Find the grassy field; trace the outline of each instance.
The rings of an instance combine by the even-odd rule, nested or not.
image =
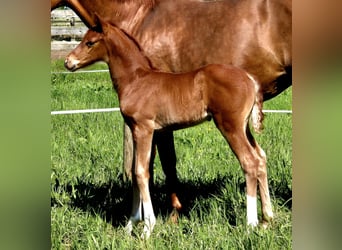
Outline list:
[[[52,147],[51,160],[51,237],[52,249],[292,249],[292,224],[291,220],[292,198],[292,118],[291,114],[266,114],[263,133],[255,137],[268,156],[269,183],[275,218],[268,229],[258,228],[246,231],[245,181],[240,166],[223,138],[212,122],[205,123],[196,127],[174,132],[177,157],[177,169],[181,184],[179,196],[184,207],[177,225],[169,222],[168,217],[171,210],[164,184],[164,177],[158,157],[155,162],[155,187],[152,194],[152,200],[157,218],[157,223],[150,239],[146,241],[126,234],[123,228],[130,214],[131,194],[130,184],[122,182],[122,155],[123,121],[119,112],[106,113],[63,115],[51,116],[51,143]],[[109,73],[51,74],[51,110],[61,110],[118,107],[117,97],[112,88]],[[265,103],[264,109],[291,109],[292,99],[292,89],[290,88],[278,97]],[[51,71],[65,71],[62,61],[51,61]],[[107,69],[104,64],[96,64],[92,69]],[[138,225],[137,232],[143,228]]]

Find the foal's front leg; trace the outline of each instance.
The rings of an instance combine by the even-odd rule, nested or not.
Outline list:
[[[133,194],[132,209],[130,218],[125,228],[128,233],[131,234],[133,230],[133,226],[135,226],[138,222],[142,220],[141,206],[142,204],[140,196],[140,193],[137,184],[136,180],[133,176],[132,180],[133,188]]]
[[[135,191],[139,192],[140,201],[142,204],[143,212],[144,228],[144,232],[143,237],[148,238],[153,230],[156,220],[153,209],[150,195],[149,186],[149,162],[150,160],[152,141],[154,129],[147,126],[135,126],[132,131],[133,135],[134,146],[135,166],[133,174],[133,178],[137,188]],[[135,216],[133,209],[131,219]]]

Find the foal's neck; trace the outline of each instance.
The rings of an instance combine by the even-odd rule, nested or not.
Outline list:
[[[147,72],[152,70],[149,61],[132,38],[128,37],[128,35],[121,30],[116,27],[112,26],[111,30],[107,33],[106,38],[106,42],[109,54],[109,66],[112,78],[113,78],[117,81],[123,81],[128,79],[132,79],[137,73],[137,71],[143,71]]]

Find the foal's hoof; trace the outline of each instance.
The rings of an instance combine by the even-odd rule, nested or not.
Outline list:
[[[270,228],[270,225],[274,218],[274,215],[272,211],[271,214],[270,212],[268,216],[265,216],[264,214],[263,219],[261,224],[262,228],[267,229],[269,226]]]
[[[269,222],[268,221],[264,221],[261,223],[261,227],[264,229],[270,228],[269,227]]]
[[[141,239],[144,240],[148,240],[150,238],[151,234],[151,232],[149,231],[144,231],[140,236]]]
[[[267,228],[271,227],[271,224],[273,220],[273,217],[266,220],[264,218],[261,224],[261,225],[263,229],[267,229]]]
[[[129,221],[125,227],[124,229],[127,234],[131,236],[132,236],[133,226],[133,225],[132,221]]]

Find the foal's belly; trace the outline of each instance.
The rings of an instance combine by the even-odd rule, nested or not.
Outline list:
[[[210,121],[211,119],[211,115],[207,111],[203,110],[199,112],[194,112],[194,110],[187,110],[186,112],[176,113],[169,113],[168,115],[161,117],[157,117],[156,121],[155,122],[155,129],[158,130],[176,130],[194,126],[204,122],[205,121]]]

